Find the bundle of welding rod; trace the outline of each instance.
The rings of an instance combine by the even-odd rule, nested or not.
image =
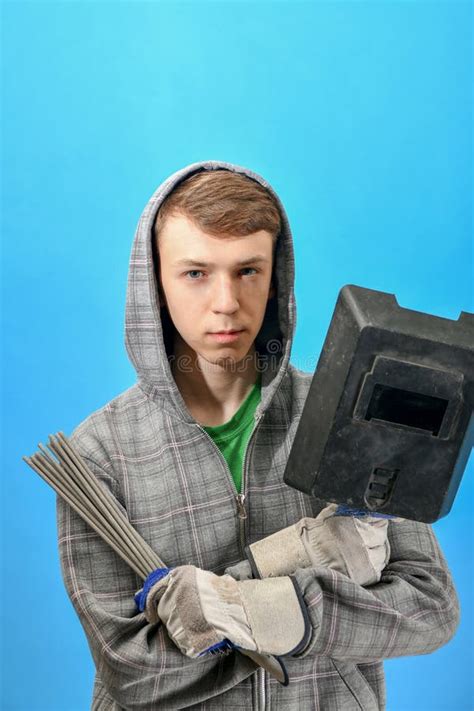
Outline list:
[[[144,581],[153,570],[167,566],[133,527],[111,494],[103,488],[87,465],[62,432],[55,435],[50,435],[48,444],[49,452],[42,444],[38,445],[40,451],[29,457],[23,457],[24,461],[46,481],[83,519]],[[252,659],[280,681],[284,681],[281,665],[274,657],[245,650],[238,650]]]

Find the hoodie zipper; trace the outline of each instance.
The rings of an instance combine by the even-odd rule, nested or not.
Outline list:
[[[229,467],[222,453],[215,443],[211,436],[205,431],[201,425],[197,425],[210,441],[217,451],[220,458],[224,465],[232,486],[236,493],[236,498],[237,514],[239,522],[239,545],[242,558],[246,558],[245,552],[245,548],[247,536],[246,526],[247,516],[245,505],[246,494],[245,490],[246,480],[246,472],[248,455],[258,424],[263,418],[265,413],[262,413],[255,417],[255,424],[247,443],[244,455],[242,471],[242,482],[241,493],[238,492]],[[266,704],[265,684],[266,676],[266,671],[260,667],[257,671],[257,711],[264,711]]]
[[[252,441],[258,424],[264,415],[264,413],[255,417],[255,425],[252,431],[246,446],[242,470],[242,482],[241,493],[238,493],[233,477],[227,462],[221,451],[212,438],[205,430],[202,426],[197,423],[197,427],[202,431],[215,449],[225,469],[232,488],[235,492],[236,507],[239,524],[239,546],[241,557],[245,559],[246,531],[247,512],[245,506],[246,493],[245,492],[247,457],[251,441]]]

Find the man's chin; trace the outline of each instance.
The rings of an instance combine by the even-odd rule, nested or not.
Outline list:
[[[226,354],[206,354],[202,356],[204,362],[212,366],[217,366],[229,368],[230,367],[236,367],[242,359],[238,355],[230,353],[230,354],[224,353]]]
[[[242,352],[230,351],[232,350],[227,348],[218,353],[214,353],[204,352],[199,354],[204,368],[206,362],[210,367],[221,368],[228,370],[234,370],[248,366],[253,357],[252,351]]]

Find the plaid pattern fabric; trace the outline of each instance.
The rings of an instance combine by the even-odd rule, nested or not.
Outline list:
[[[297,570],[295,577],[309,609],[313,630],[310,646],[301,657],[286,660],[291,684],[284,688],[241,654],[195,660],[184,657],[169,639],[163,625],[150,626],[135,607],[134,595],[142,582],[61,498],[57,500],[60,559],[66,588],[85,631],[97,671],[91,707],[96,711],[183,709],[273,709],[333,711],[375,711],[386,707],[382,659],[394,656],[427,653],[450,640],[458,621],[457,598],[444,560],[430,526],[411,522],[390,524],[392,555],[380,584],[364,590],[343,575],[324,568]],[[172,377],[165,350],[155,278],[151,261],[151,229],[159,204],[179,180],[197,170],[228,169],[242,172],[272,189],[260,177],[240,167],[213,161],[192,165],[168,179],[151,198],[138,226],[131,257],[126,316],[126,345],[138,375],[138,383],[86,418],[73,432],[71,440],[105,488],[111,491],[134,526],[170,567],[190,563],[219,574],[243,558],[235,486],[216,445],[190,415]],[[278,289],[276,320],[269,311],[263,326],[261,342],[267,344],[265,368],[262,372],[262,398],[256,412],[256,427],[248,445],[243,484],[247,513],[245,539],[250,543],[321,510],[313,499],[284,485],[283,473],[312,376],[294,368],[289,360],[296,315],[293,294],[293,256],[291,235],[286,218],[277,252],[276,273]]]

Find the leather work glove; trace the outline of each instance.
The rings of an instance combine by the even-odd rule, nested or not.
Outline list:
[[[166,573],[145,591],[146,581],[143,589],[134,598],[150,623],[161,621],[166,625],[169,636],[186,656],[195,658],[207,653],[214,653],[228,649],[238,648],[275,656],[292,655],[302,652],[307,645],[311,632],[311,627],[306,607],[293,579],[288,576],[238,582],[229,575],[219,576],[191,565],[185,565],[170,569],[163,569]],[[156,574],[160,577],[159,569]]]
[[[387,535],[388,527],[388,518],[369,514],[346,515],[351,510],[334,504],[329,504],[314,518],[307,517],[290,526],[246,547],[247,560],[227,568],[225,572],[238,580],[290,575],[298,568],[321,566],[328,567],[345,574],[360,585],[368,585],[378,582],[390,556],[390,547]]]

